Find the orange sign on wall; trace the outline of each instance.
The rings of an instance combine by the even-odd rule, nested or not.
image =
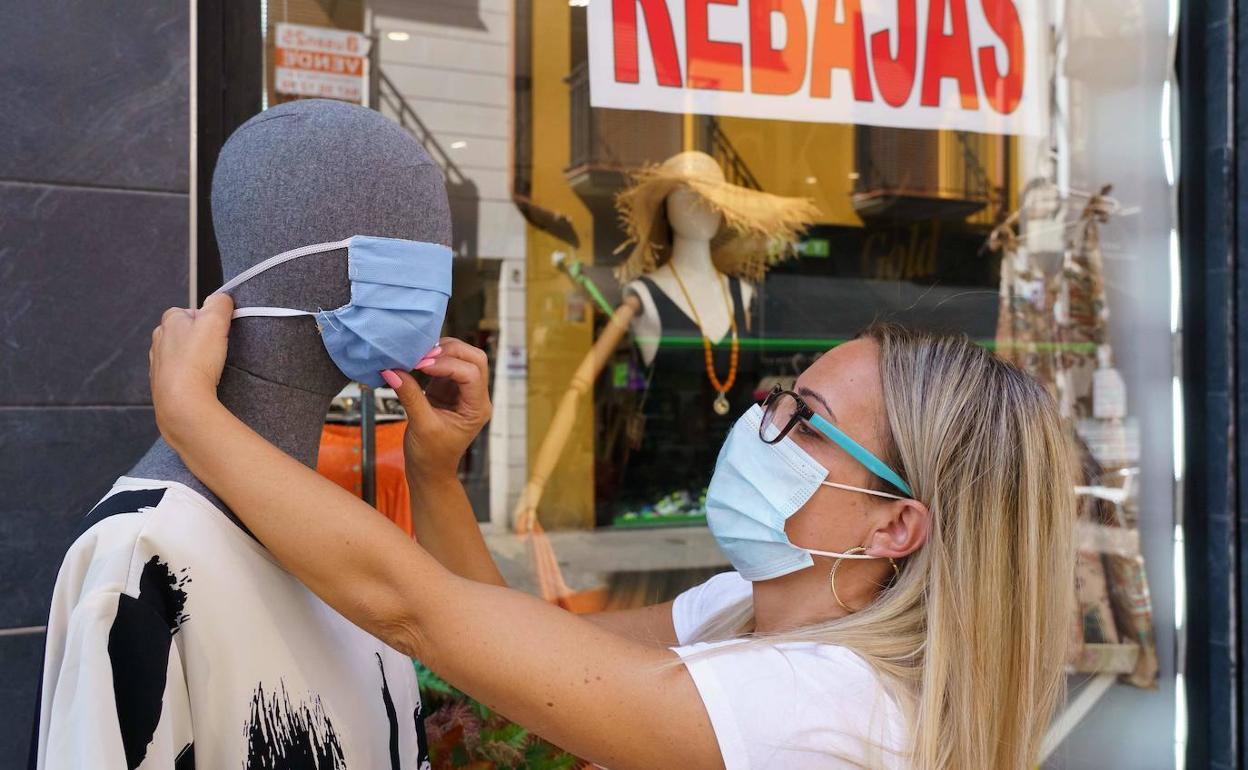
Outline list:
[[[368,57],[371,41],[363,34],[335,29],[284,23],[277,23],[275,31],[276,65],[274,86],[278,94],[319,97],[364,103],[368,78]]]

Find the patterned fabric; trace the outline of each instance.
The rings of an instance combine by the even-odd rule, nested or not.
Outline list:
[[[1089,538],[1080,539],[1075,588],[1077,615],[1072,624],[1071,665],[1078,671],[1120,672],[1128,683],[1147,688],[1157,687],[1158,667],[1145,566],[1138,548],[1137,467],[1139,452],[1138,428],[1128,419],[1097,419],[1094,415],[1094,375],[1098,366],[1098,351],[1112,359],[1099,228],[1109,218],[1104,199],[1092,198],[1076,226],[1074,241],[1049,272],[1029,253],[1007,224],[994,233],[991,243],[1002,252],[997,353],[1043,383],[1055,397],[1084,461],[1080,501],[1080,533],[1095,532],[1098,527],[1135,535],[1133,549],[1108,551]]]
[[[83,532],[67,553],[58,576],[48,624],[35,760],[37,768],[70,768],[190,770],[194,768],[375,768],[379,770],[429,770],[418,684],[410,660],[357,627],[322,602],[280,566],[268,552],[195,491],[173,482],[122,478],[88,516]]]

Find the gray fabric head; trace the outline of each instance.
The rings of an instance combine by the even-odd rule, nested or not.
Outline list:
[[[338,240],[357,234],[383,236],[449,244],[451,237],[450,215],[442,172],[412,135],[374,110],[329,100],[301,100],[276,106],[252,118],[233,134],[222,149],[212,182],[212,213],[225,281],[274,254],[304,245]],[[324,394],[334,394],[346,383],[322,345],[313,319],[248,318],[236,320],[230,334],[229,364],[265,380]],[[345,249],[298,259],[259,275],[232,292],[238,305],[269,305],[314,310],[339,308],[350,300]]]
[[[279,105],[249,120],[232,135],[220,154],[212,185],[213,219],[226,280],[270,256],[304,245],[340,240],[356,234],[404,238],[450,245],[450,215],[442,174],[419,143],[395,123],[368,109],[327,100],[305,100]],[[330,400],[347,381],[330,359],[312,318],[239,318],[231,327],[228,358],[217,395],[228,409],[267,440],[311,468],[316,465],[320,435]],[[294,260],[259,276],[232,292],[240,305],[282,306],[309,310],[338,308],[350,299],[345,249]],[[193,475],[163,438],[131,469],[131,476],[180,482],[196,490],[242,526],[224,504]]]

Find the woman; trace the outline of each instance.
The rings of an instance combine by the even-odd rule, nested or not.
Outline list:
[[[408,372],[387,373],[410,415],[407,455],[417,538],[413,542],[367,505],[263,441],[216,402],[232,303],[216,295],[200,310],[170,310],[153,336],[151,382],[159,429],[184,460],[291,572],[343,615],[508,717],[577,755],[612,768],[814,768],[818,767],[1021,768],[1033,765],[1060,689],[1073,570],[1071,473],[1066,440],[1052,401],[1038,384],[966,340],[880,327],[825,354],[799,377],[793,393],[777,393],[741,417],[721,452],[708,495],[708,524],[738,572],[724,574],[664,605],[580,618],[506,586],[487,552],[455,470],[460,456],[489,417],[485,355],[460,341],[444,340],[440,353],[416,365],[433,378],[426,397]]]

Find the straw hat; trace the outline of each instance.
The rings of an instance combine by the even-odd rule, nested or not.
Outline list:
[[[771,265],[789,256],[800,232],[818,216],[818,208],[808,199],[779,196],[727,183],[719,163],[703,152],[689,151],[677,154],[661,164],[645,167],[633,175],[633,185],[617,195],[616,206],[629,239],[616,252],[632,247],[630,255],[616,270],[617,277],[622,283],[653,271],[667,261],[672,236],[664,202],[672,191],[683,186],[695,192],[723,217],[720,231],[712,242],[712,256],[717,269],[726,274],[754,281],[760,280]]]

